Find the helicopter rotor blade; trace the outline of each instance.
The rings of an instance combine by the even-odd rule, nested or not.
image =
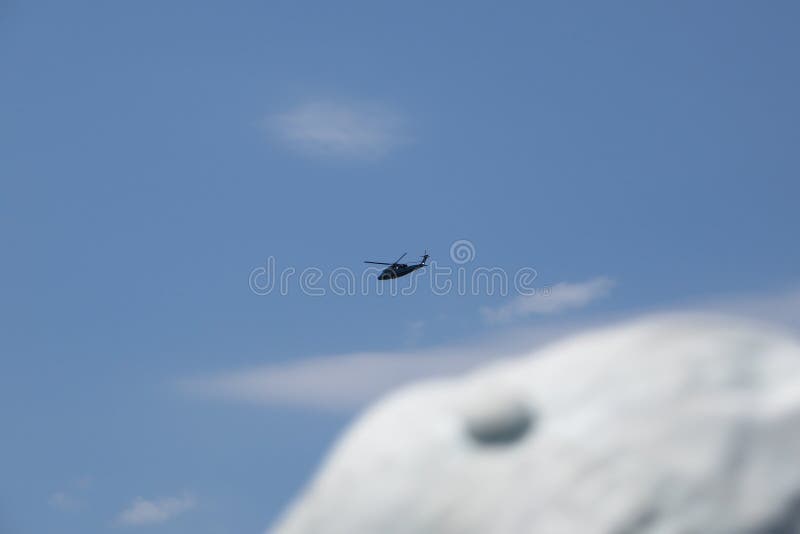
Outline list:
[[[369,264],[385,265],[390,266],[395,264],[383,262],[365,261],[363,262]]]
[[[395,265],[399,263],[399,261],[403,259],[407,254],[407,252],[406,252],[398,258],[392,265]]]

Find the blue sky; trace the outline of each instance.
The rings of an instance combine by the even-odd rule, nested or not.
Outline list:
[[[424,376],[465,365],[459,355],[574,324],[734,295],[778,293],[797,284],[800,93],[798,6],[795,2],[509,3],[501,6],[473,3],[410,4],[271,2],[9,2],[0,3],[0,250],[0,422],[0,529],[4,532],[261,532],[300,489],[360,402],[381,390],[387,361],[411,354],[400,374]],[[428,249],[439,265],[456,267],[448,254],[455,240],[468,240],[475,250],[474,266],[537,270],[536,284],[557,300],[520,301],[513,295],[435,295],[424,282],[413,295],[306,296],[295,287],[287,294],[255,295],[248,286],[249,274],[273,256],[279,268],[363,269],[362,259],[391,260],[406,250],[413,257]],[[242,394],[265,383],[284,393]],[[347,372],[329,383],[314,381],[337,368]],[[353,400],[334,402],[353,387]],[[501,321],[486,318],[501,309]]]

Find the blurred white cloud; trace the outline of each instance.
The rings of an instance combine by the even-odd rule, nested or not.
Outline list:
[[[609,295],[615,284],[609,277],[598,277],[585,282],[575,283],[563,282],[556,284],[547,290],[540,291],[530,296],[516,296],[508,303],[496,308],[485,308],[481,310],[484,317],[487,321],[494,322],[506,321],[535,314],[552,314],[571,309],[583,308],[594,301]]]
[[[118,519],[118,523],[125,526],[138,526],[164,523],[193,508],[196,504],[194,498],[187,494],[176,497],[168,497],[152,500],[148,500],[138,497],[120,515]]]
[[[375,533],[506,534],[533,532],[616,534],[654,532],[733,533],[797,533],[800,466],[795,460],[800,440],[800,345],[797,338],[758,322],[702,313],[655,315],[575,335],[521,357],[502,361],[460,377],[416,383],[375,404],[342,435],[305,491],[266,532],[278,534],[371,534]]]
[[[407,137],[404,132],[404,122],[399,114],[387,106],[372,102],[348,103],[319,100],[299,105],[287,111],[267,118],[266,124],[268,129],[275,137],[295,150],[309,155],[356,159],[374,159],[382,157],[406,141]]]

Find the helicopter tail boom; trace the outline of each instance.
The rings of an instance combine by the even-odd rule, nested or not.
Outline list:
[[[426,265],[428,258],[430,257],[428,253],[427,249],[426,249],[423,256],[422,255],[421,265]]]

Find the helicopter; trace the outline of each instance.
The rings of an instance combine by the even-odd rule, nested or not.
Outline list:
[[[399,263],[407,254],[407,252],[402,255],[392,263],[369,261],[365,261],[364,263],[389,266],[378,275],[378,280],[387,280],[402,277],[426,266],[426,263],[429,257],[427,250],[421,258],[421,262],[416,264],[411,264],[411,265]]]

